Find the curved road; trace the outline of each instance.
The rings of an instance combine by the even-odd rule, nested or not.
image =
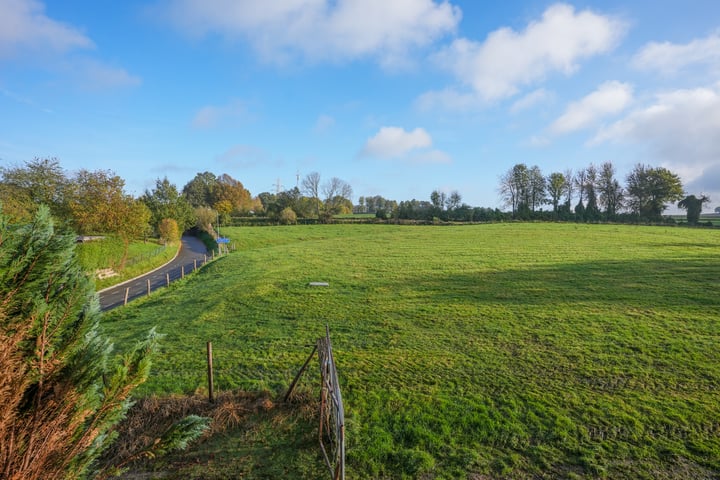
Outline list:
[[[182,277],[183,269],[185,274],[191,273],[195,268],[199,268],[209,259],[206,248],[204,243],[196,237],[190,236],[183,236],[180,250],[177,256],[167,264],[143,275],[98,292],[101,310],[109,310],[124,304],[126,292],[128,296],[127,302],[148,294],[148,279],[150,283],[150,289],[154,290],[166,286],[168,274],[171,282]]]

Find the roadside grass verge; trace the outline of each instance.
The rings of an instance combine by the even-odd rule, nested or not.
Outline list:
[[[267,393],[276,399],[284,392],[315,341],[329,324],[345,402],[348,445],[348,478],[661,478],[716,478],[720,471],[720,358],[716,350],[720,340],[720,238],[714,230],[660,227],[558,224],[496,224],[467,226],[330,225],[225,229],[238,251],[217,260],[186,281],[104,316],[104,329],[120,346],[132,341],[153,325],[166,334],[148,382],[140,388],[141,396],[202,392],[205,384],[205,341],[213,341],[218,388]],[[216,437],[196,447],[197,462],[213,465],[212,474],[190,474],[187,465],[173,464],[178,478],[268,478],[261,465],[282,463],[285,478],[316,478],[321,459],[312,438],[313,419],[289,412],[282,420],[259,416],[252,432],[242,429]],[[310,288],[311,281],[329,282],[329,288]],[[221,452],[235,452],[232,459],[216,461]],[[302,388],[314,388],[315,378],[307,376]]]
[[[151,270],[168,262],[177,254],[180,244],[162,245],[157,240],[139,241],[130,242],[127,259],[124,269],[119,268],[124,248],[121,239],[108,237],[106,239],[77,244],[77,251],[80,262],[86,272],[94,276],[96,270],[107,269],[112,269],[117,275],[102,279],[96,279],[96,289],[100,290],[117,284]]]

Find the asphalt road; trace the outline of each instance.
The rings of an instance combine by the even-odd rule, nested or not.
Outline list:
[[[183,269],[185,274],[189,274],[196,268],[200,268],[209,257],[204,243],[196,237],[190,236],[183,236],[180,250],[177,256],[169,263],[157,269],[146,274],[127,281],[121,284],[98,291],[101,308],[103,311],[124,305],[126,293],[128,302],[148,294],[148,279],[150,282],[150,291],[167,286],[168,275],[171,282],[182,277]]]

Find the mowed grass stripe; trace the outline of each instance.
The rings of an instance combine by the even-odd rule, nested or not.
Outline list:
[[[184,392],[204,388],[204,341],[213,340],[220,387],[282,392],[309,351],[308,346],[330,325],[348,413],[349,468],[353,478],[464,478],[469,475],[640,478],[711,478],[720,471],[719,407],[720,369],[717,347],[720,336],[720,242],[716,231],[675,228],[560,224],[498,224],[469,226],[340,225],[226,229],[240,250],[214,263],[197,276],[135,306],[110,314],[104,323],[108,332],[122,344],[155,323],[167,336],[145,393]],[[308,287],[310,281],[328,281],[329,288]]]

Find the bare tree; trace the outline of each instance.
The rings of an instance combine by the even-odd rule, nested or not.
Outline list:
[[[532,211],[535,212],[536,207],[546,203],[546,185],[545,178],[538,166],[532,166],[529,171],[529,184],[530,188],[529,197],[529,203]]]
[[[446,201],[447,206],[448,210],[453,210],[458,208],[461,204],[462,200],[462,196],[457,190],[453,190],[448,197]]]
[[[569,210],[571,207],[572,201],[575,190],[575,175],[572,169],[566,169],[563,175],[564,175],[566,181],[565,198],[565,204]]]
[[[321,175],[317,172],[311,172],[304,177],[301,184],[303,191],[307,196],[312,198],[315,202],[316,209],[316,213],[319,218],[320,214],[320,187]]]
[[[525,164],[517,164],[501,176],[499,191],[505,205],[512,207],[513,216],[515,216],[519,210],[527,210],[529,206],[529,194],[530,190],[529,171]]]
[[[585,196],[587,181],[587,172],[585,169],[581,169],[574,175],[574,184],[577,188],[579,192],[579,198],[578,205],[584,204]]]
[[[333,177],[322,185],[322,192],[324,197],[325,209],[324,216],[328,218],[333,215],[339,212],[343,203],[351,202],[352,194],[352,187],[346,182],[336,177]]]
[[[604,162],[601,166],[597,182],[597,187],[599,195],[599,201],[605,210],[605,215],[607,219],[612,219],[621,207],[624,197],[624,192],[622,187],[615,177],[615,169],[611,162]]]

